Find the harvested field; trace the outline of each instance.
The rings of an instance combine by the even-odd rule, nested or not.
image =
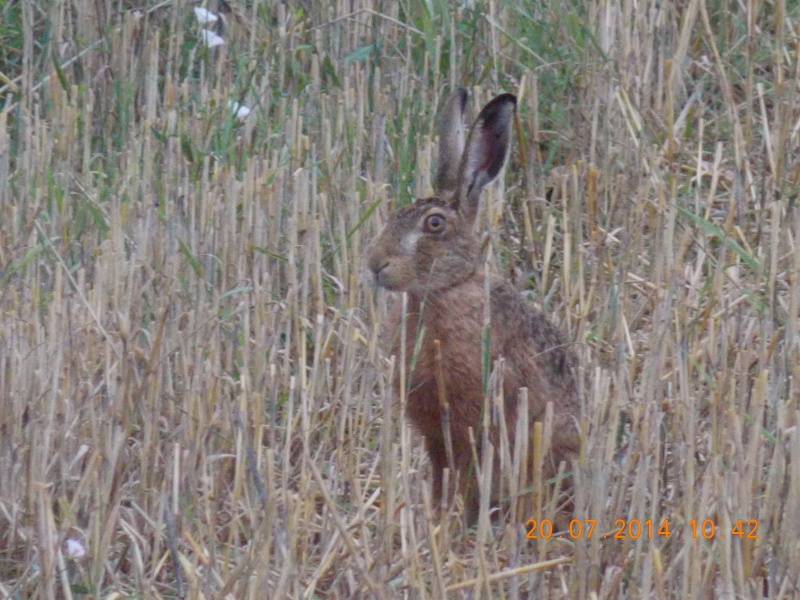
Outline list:
[[[800,598],[800,205],[800,5],[782,0],[624,0],[620,3],[581,0],[221,1],[8,0],[0,5],[0,599],[86,598]],[[509,163],[503,179],[486,192],[480,217],[487,269],[509,279],[566,331],[580,360],[583,397],[581,458],[564,469],[574,482],[576,520],[571,531],[550,535],[545,523],[556,511],[548,486],[533,483],[534,509],[513,501],[468,529],[456,504],[440,522],[432,517],[428,461],[391,385],[395,362],[380,336],[392,295],[369,285],[364,252],[393,208],[430,194],[436,158],[435,115],[452,88],[468,88],[472,113],[503,90],[520,98]],[[551,434],[547,423],[523,427],[537,443]],[[497,381],[487,373],[487,406],[497,401]],[[507,463],[500,479],[511,488],[519,473]]]

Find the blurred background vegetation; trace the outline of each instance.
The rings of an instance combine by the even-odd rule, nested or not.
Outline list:
[[[622,0],[225,1],[0,0],[0,598],[139,597],[500,597],[583,598],[794,597],[800,585],[800,434],[798,430],[800,215],[798,211],[798,3],[781,0]],[[470,90],[472,111],[502,90],[519,95],[519,115],[506,179],[488,193],[481,220],[487,268],[507,276],[569,333],[584,366],[584,454],[573,468],[577,518],[597,520],[598,535],[529,540],[525,520],[547,518],[547,510],[467,531],[456,511],[437,527],[426,501],[426,462],[391,393],[392,361],[379,341],[388,298],[364,284],[362,253],[393,207],[431,193],[437,108],[455,85]],[[618,520],[669,524],[671,535],[618,533]]]

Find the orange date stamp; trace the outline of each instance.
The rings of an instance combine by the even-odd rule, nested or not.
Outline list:
[[[567,532],[555,532],[552,521],[548,519],[537,520],[528,518],[525,523],[527,530],[526,539],[540,539],[561,538],[578,539],[584,537],[591,540],[593,536],[600,536],[604,539],[630,539],[662,537],[667,539],[674,533],[670,528],[669,518],[658,523],[650,520],[641,521],[637,519],[618,519],[614,521],[614,530],[604,533],[595,532],[597,523],[596,519],[571,519]],[[688,522],[688,534],[694,539],[707,539],[724,538],[728,536],[743,539],[758,539],[758,519],[745,520],[740,519],[727,524],[723,521],[717,522],[712,519],[698,520],[694,519]]]

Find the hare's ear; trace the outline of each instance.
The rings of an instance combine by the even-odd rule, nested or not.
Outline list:
[[[491,101],[483,108],[469,134],[459,170],[456,199],[457,206],[468,219],[474,219],[477,211],[480,192],[500,174],[507,158],[510,144],[511,126],[516,106],[516,97],[511,94],[502,94]]]
[[[458,182],[458,176],[465,140],[464,115],[467,99],[467,92],[461,88],[457,88],[450,95],[439,118],[438,131],[440,137],[439,144],[439,159],[435,182],[435,189],[437,196],[447,191],[455,192]]]

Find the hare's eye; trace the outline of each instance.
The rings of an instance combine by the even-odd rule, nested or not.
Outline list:
[[[426,231],[430,233],[439,233],[443,231],[445,226],[445,219],[443,215],[437,214],[433,214],[426,218],[424,226]]]

